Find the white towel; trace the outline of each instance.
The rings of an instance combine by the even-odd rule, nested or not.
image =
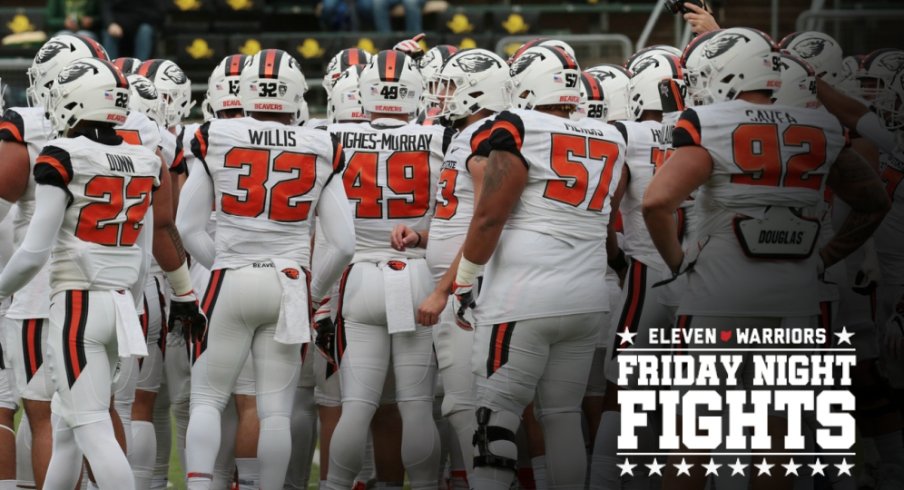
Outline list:
[[[388,332],[392,334],[404,332],[412,332],[416,330],[409,263],[404,259],[396,259],[383,262],[378,265],[382,271],[386,304],[385,304],[388,327]]]
[[[118,353],[119,358],[127,358],[131,356],[144,357],[148,355],[147,346],[141,327],[132,295],[125,291],[113,291],[111,295],[114,303]]]
[[[297,263],[291,260],[275,258],[271,260],[277,273],[282,290],[281,305],[274,340],[283,344],[303,344],[311,341],[311,327],[306,275],[302,269]]]

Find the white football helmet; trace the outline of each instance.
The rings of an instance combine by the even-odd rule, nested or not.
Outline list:
[[[245,65],[247,56],[238,54],[225,57],[214,69],[209,78],[206,99],[210,106],[210,110],[215,114],[220,111],[234,109],[242,109],[242,105],[238,95],[240,82],[240,76]]]
[[[417,62],[423,78],[429,89],[430,82],[437,76],[447,61],[459,51],[457,47],[452,45],[437,45],[427,51]]]
[[[52,87],[63,68],[74,61],[85,58],[94,58],[109,60],[107,53],[101,45],[92,39],[79,35],[64,34],[53,37],[43,44],[35,56],[31,66],[27,71],[29,86],[26,92],[29,105],[33,107],[39,107],[48,105],[48,98]]]
[[[580,102],[580,68],[574,58],[560,48],[541,46],[535,46],[527,50],[511,64],[510,72],[513,84],[513,105],[520,109],[532,109],[538,106],[551,105],[572,105],[576,107]]]
[[[126,122],[130,96],[129,82],[119,69],[107,60],[88,57],[70,63],[61,70],[56,81],[50,89],[49,101],[49,116],[53,130],[62,135],[81,121],[94,121],[118,125]]]
[[[539,46],[556,47],[562,49],[574,59],[576,59],[576,56],[573,47],[563,41],[555,39],[543,38],[542,37],[530,40],[521,45],[518,49],[506,62],[510,65],[521,56],[524,52],[532,47]]]
[[[151,81],[145,77],[137,74],[131,74],[126,77],[130,86],[130,96],[129,109],[135,111],[143,113],[150,119],[159,125],[163,126],[166,122],[165,113],[165,104],[162,98]]]
[[[629,85],[629,117],[637,121],[644,111],[663,111],[659,88],[659,82],[664,79],[672,79],[677,81],[679,85],[684,85],[683,74],[679,58],[670,54],[652,54],[636,60]]]
[[[206,97],[201,101],[201,109],[203,118],[205,122],[215,119],[216,117],[213,112],[212,108],[209,102]]]
[[[628,120],[630,72],[621,66],[613,64],[604,64],[587,69],[586,72],[596,77],[602,85],[607,107],[607,114],[606,118],[608,122]]]
[[[180,121],[188,116],[193,103],[191,99],[191,82],[181,68],[172,61],[160,59],[152,59],[142,63],[138,69],[137,74],[144,76],[153,82],[165,105],[165,127],[175,127]]]
[[[860,69],[856,77],[860,81],[862,96],[870,101],[882,93],[884,88],[890,86],[892,79],[898,70],[904,66],[904,50],[889,48],[884,48],[872,52],[861,60]]]
[[[360,95],[359,84],[360,75],[364,68],[360,65],[353,65],[344,71],[335,84],[331,95],[329,99],[327,119],[333,123],[353,121],[365,121],[369,120],[364,111]]]
[[[673,46],[665,45],[653,45],[642,49],[631,55],[625,62],[625,66],[629,71],[634,72],[636,64],[643,59],[658,54],[672,55],[680,59],[683,51]]]
[[[276,49],[265,49],[246,59],[246,65],[241,73],[240,79],[239,98],[246,113],[259,112],[289,113],[294,115],[296,120],[300,119],[305,106],[304,95],[308,89],[305,78],[296,60],[284,51]]]
[[[142,61],[136,58],[130,57],[121,57],[111,61],[114,65],[118,67],[121,71],[126,76],[137,73]]]
[[[843,82],[843,55],[841,46],[835,39],[824,33],[815,31],[793,33],[785,37],[780,43],[780,48],[786,50],[807,63],[815,72],[817,76],[834,87]]]
[[[341,51],[331,58],[325,74],[323,78],[323,86],[329,98],[332,89],[335,83],[344,71],[351,66],[358,65],[365,65],[369,63],[372,57],[370,53],[360,48],[348,48]]]
[[[474,49],[456,53],[447,61],[436,78],[437,86],[435,93],[430,96],[430,101],[440,108],[438,117],[451,121],[457,121],[484,109],[494,112],[499,112],[509,108],[511,101],[512,82],[509,72],[509,67],[502,58],[490,51],[483,49]]]
[[[599,119],[603,121],[607,121],[608,113],[608,106],[603,87],[599,79],[595,76],[585,71],[581,75],[581,101],[576,110],[572,113],[571,118],[576,121],[585,118]]]
[[[414,60],[402,52],[391,50],[385,50],[375,55],[361,73],[359,83],[360,93],[363,107],[366,113],[386,113],[400,115],[412,115],[417,112],[420,98],[424,87],[423,79]]]
[[[771,93],[779,89],[781,85],[780,63],[781,59],[777,48],[769,36],[762,32],[751,28],[732,28],[716,31],[705,40],[689,45],[682,58],[689,97],[697,105],[734,100],[739,93],[747,91],[767,91]]]
[[[812,67],[805,61],[787,52],[781,52],[781,68],[782,86],[775,94],[775,104],[798,107],[815,108],[820,106],[816,93],[816,74]]]

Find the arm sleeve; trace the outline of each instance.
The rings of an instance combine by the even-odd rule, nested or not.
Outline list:
[[[311,288],[312,299],[320,300],[329,293],[332,286],[339,278],[345,268],[354,256],[356,238],[353,221],[342,181],[338,179],[333,179],[325,187],[317,204],[318,218],[327,246],[315,248],[316,260],[312,261],[313,268]]]
[[[65,215],[69,197],[62,189],[54,186],[38,185],[35,190],[36,206],[34,215],[21,245],[11,258],[7,266],[0,275],[0,298],[6,298],[26,285],[39,271],[49,257]]]
[[[503,151],[511,153],[517,156],[524,164],[527,168],[528,164],[521,152],[525,131],[522,120],[515,114],[508,112],[504,112],[499,114],[493,123],[487,142],[491,151]]]
[[[192,172],[189,176],[181,192],[176,217],[176,226],[182,238],[184,246],[191,256],[208,269],[212,268],[215,257],[215,245],[213,240],[206,230],[206,226],[209,219],[214,201],[214,191],[212,182],[206,173]]]
[[[206,122],[197,129],[190,145],[192,154],[202,163],[207,174],[210,175],[206,160],[209,137],[209,122]]]
[[[673,131],[673,147],[678,148],[685,146],[701,146],[701,127],[698,115],[693,109],[688,109],[683,111]]]
[[[4,141],[20,143],[24,143],[24,123],[20,114],[12,109],[5,111],[5,112],[0,120],[0,141]]]

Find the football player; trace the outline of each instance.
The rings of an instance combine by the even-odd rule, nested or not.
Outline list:
[[[606,425],[601,428],[600,437],[612,439],[600,442],[610,450],[603,454],[595,454],[597,461],[609,469],[604,480],[594,483],[607,487],[618,485],[618,469],[615,465],[615,438],[618,433],[619,418],[617,400],[619,372],[618,363],[613,361],[621,349],[632,347],[649,348],[649,330],[656,328],[668,328],[673,318],[670,309],[660,300],[659,293],[664,290],[653,285],[671,277],[671,273],[663,262],[651,240],[642,216],[641,207],[643,196],[658,166],[662,165],[664,158],[661,148],[664,143],[663,120],[664,109],[660,95],[660,84],[664,79],[683,84],[683,74],[679,58],[672,55],[649,51],[634,60],[632,74],[629,85],[629,121],[614,123],[624,135],[627,144],[624,170],[613,200],[613,210],[620,211],[624,233],[624,239],[620,249],[612,240],[615,234],[614,226],[610,223],[609,236],[611,249],[609,266],[625,279],[617,310],[613,311],[607,343],[611,348],[606,365],[607,387]],[[635,333],[634,344],[627,344],[616,334]],[[647,478],[641,469],[633,475],[639,486]]]
[[[682,61],[688,80],[688,97],[709,104],[684,111],[673,132],[674,153],[655,173],[643,201],[644,218],[655,246],[673,274],[686,274],[689,281],[678,311],[678,328],[723,328],[814,327],[818,306],[818,274],[858,248],[880,223],[889,205],[876,175],[857,154],[844,148],[846,139],[839,121],[827,113],[802,108],[772,105],[772,98],[781,81],[779,52],[770,37],[756,29],[737,28],[720,31],[685,52]],[[818,236],[818,212],[826,185],[852,206],[852,213],[826,245],[814,252]],[[687,255],[679,240],[673,213],[698,186],[697,207],[701,214],[696,246],[687,247]],[[669,488],[705,488],[705,471],[694,466],[689,477],[678,479],[670,472],[662,484]],[[800,233],[800,240],[778,243],[763,241],[761,231],[785,231],[791,228]],[[753,481],[754,488],[792,488],[793,480],[776,476]],[[746,386],[752,373],[747,362],[737,373],[737,383]],[[785,419],[769,415],[770,433],[785,430]],[[758,145],[770,152],[748,151]],[[700,457],[688,457],[692,463],[700,462]],[[792,159],[800,165],[785,164]]]
[[[49,142],[35,161],[36,203],[34,214],[23,241],[0,278],[0,297],[7,297],[34,277],[53,251],[50,275],[51,299],[48,346],[58,402],[53,411],[60,418],[54,429],[54,449],[45,484],[47,488],[72,488],[80,473],[82,453],[87,459],[99,484],[104,487],[135,488],[127,459],[116,443],[109,412],[113,373],[120,358],[147,354],[135,306],[145,283],[141,276],[146,254],[137,244],[154,242],[154,255],[165,270],[176,294],[186,299],[176,315],[188,326],[204,328],[204,318],[198,313],[179,236],[175,231],[163,237],[150,239],[148,232],[141,233],[146,213],[161,210],[159,219],[172,223],[167,216],[169,196],[163,195],[151,210],[151,197],[156,188],[168,193],[167,172],[162,172],[159,158],[144,146],[124,144],[112,126],[126,121],[130,85],[123,74],[110,61],[88,58],[72,62],[61,71],[50,93],[50,126],[62,136]]]
[[[384,51],[375,56],[360,74],[359,87],[363,108],[372,121],[362,124],[336,124],[329,129],[342,140],[348,163],[343,175],[347,195],[354,214],[357,238],[355,257],[341,280],[338,293],[336,343],[342,395],[342,414],[331,441],[328,489],[348,489],[362,465],[362,453],[371,421],[380,403],[382,391],[390,367],[394,374],[396,400],[403,424],[401,454],[412,488],[436,488],[440,452],[439,438],[432,414],[435,369],[431,330],[415,321],[415,306],[428,295],[431,281],[423,250],[427,243],[428,214],[434,203],[439,170],[453,130],[408,123],[417,110],[424,82],[413,60],[399,51]]]
[[[435,77],[436,91],[429,99],[438,111],[436,116],[443,123],[459,131],[449,146],[440,173],[436,199],[437,203],[431,222],[426,256],[436,287],[418,308],[418,322],[432,327],[438,366],[444,390],[442,413],[451,423],[465,467],[466,474],[451,473],[453,483],[468,485],[467,475],[473,472],[473,452],[471,440],[476,426],[473,414],[476,407],[474,397],[474,376],[471,369],[471,354],[473,342],[473,326],[467,325],[457,326],[455,313],[448,301],[460,252],[481,186],[486,158],[474,155],[474,150],[487,134],[479,130],[498,113],[510,107],[512,83],[505,60],[487,50],[477,49],[454,54]]]
[[[537,46],[524,51],[511,65],[516,110],[501,112],[494,120],[490,134],[477,151],[489,155],[481,192],[464,244],[453,287],[461,312],[474,305],[473,293],[477,278],[486,263],[485,284],[477,299],[475,343],[472,368],[477,377],[477,428],[473,440],[475,454],[473,487],[506,490],[515,476],[517,453],[515,437],[525,407],[536,397],[534,410],[544,430],[549,487],[583,487],[586,465],[584,447],[573,442],[582,440],[581,405],[603,314],[608,308],[607,292],[600,285],[606,283],[606,226],[610,210],[610,199],[621,176],[625,140],[614,127],[588,118],[575,122],[569,116],[580,102],[580,68],[568,53],[556,47]]]
[[[35,183],[32,172],[36,159],[47,142],[52,137],[50,124],[45,118],[50,91],[63,67],[75,60],[92,57],[107,59],[106,53],[96,41],[78,35],[62,35],[51,38],[41,47],[28,71],[30,84],[27,91],[30,107],[12,107],[6,111],[0,123],[0,216],[5,216],[16,203],[16,211],[13,218],[14,242],[20,245],[35,209]],[[27,430],[21,425],[17,435],[17,477],[21,486],[34,486],[43,487],[47,466],[50,460],[52,435],[50,401],[53,391],[53,384],[47,371],[41,367],[46,356],[47,322],[50,306],[49,266],[46,266],[33,280],[15,295],[5,316],[5,329],[12,344],[8,350],[7,357],[16,375],[17,393],[22,399]]]
[[[186,231],[186,243],[194,258],[213,271],[202,305],[213,325],[202,339],[203,352],[192,370],[191,414],[187,436],[187,474],[189,489],[209,489],[220,436],[220,418],[246,357],[252,350],[260,429],[258,448],[261,489],[282,489],[291,450],[290,417],[300,368],[299,348],[310,339],[310,304],[323,298],[351,257],[354,232],[341,179],[333,178],[345,165],[340,145],[316,130],[295,126],[306,83],[295,59],[281,50],[265,50],[251,57],[240,78],[239,96],[247,117],[209,121],[199,128],[192,142],[192,153],[204,166],[204,172],[193,172],[186,183],[178,214],[180,227]],[[310,219],[315,208],[333,253],[329,260],[319,261],[309,273]],[[204,228],[215,205],[217,216],[214,240]]]

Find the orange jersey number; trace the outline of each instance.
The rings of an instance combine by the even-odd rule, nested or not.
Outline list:
[[[593,211],[602,211],[611,182],[615,163],[619,155],[618,146],[609,141],[568,134],[552,134],[551,168],[561,179],[549,180],[544,193],[544,197],[576,207],[583,203],[588,194],[592,194],[586,209]],[[572,157],[585,158],[601,162],[602,168],[598,182],[594,188],[590,188],[588,167],[579,161],[572,160]]]
[[[745,173],[731,176],[731,183],[780,187],[779,186],[813,189],[819,189],[823,180],[823,175],[810,174],[825,164],[827,149],[826,139],[824,131],[817,127],[798,125],[790,125],[780,137],[777,125],[771,124],[742,124],[735,130],[732,137],[735,164]],[[803,149],[783,162],[781,152],[782,145]]]
[[[75,236],[82,240],[107,246],[131,246],[135,244],[143,224],[143,219],[150,204],[150,197],[154,181],[153,177],[132,177],[127,179],[119,176],[107,176],[101,175],[93,178],[85,185],[85,196],[104,200],[86,205],[80,212]],[[134,202],[126,208],[126,200]],[[124,217],[120,216],[125,211]]]
[[[442,202],[438,202],[436,207],[435,218],[450,220],[456,214],[458,205],[458,199],[455,195],[455,191],[458,174],[457,170],[450,168],[446,168],[441,171],[438,184],[441,189]]]
[[[268,208],[267,219],[280,222],[299,222],[307,219],[311,208],[311,202],[299,202],[298,198],[310,192],[314,187],[316,179],[316,155],[285,151],[278,153],[271,161],[270,150],[242,148],[234,148],[227,153],[224,163],[225,168],[247,169],[247,173],[238,176],[236,195],[224,193],[221,202],[221,208],[223,212],[231,215],[245,217],[259,217]],[[271,172],[294,175],[292,178],[282,180],[273,185],[268,192],[266,185]]]
[[[424,216],[429,209],[430,183],[429,154],[425,152],[396,152],[389,156],[386,163],[386,187],[394,193],[405,197],[387,198],[387,219],[414,218]],[[364,219],[382,219],[383,187],[377,183],[378,163],[379,153],[371,152],[355,152],[350,159],[343,177],[347,197],[356,202],[356,217]]]

